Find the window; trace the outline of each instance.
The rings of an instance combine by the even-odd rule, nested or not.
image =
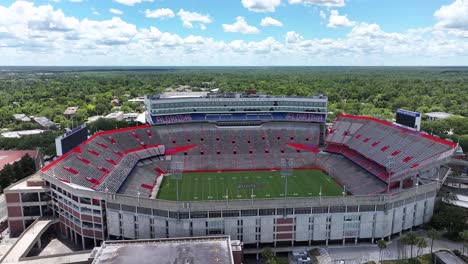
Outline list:
[[[208,212],[204,211],[199,211],[201,212],[192,212],[190,213],[190,217],[194,219],[205,218],[209,217],[208,216]]]
[[[237,210],[226,210],[224,211],[223,212],[223,217],[238,217],[239,215],[239,211]]]
[[[257,214],[258,214],[256,209],[250,209],[248,210],[241,210],[241,216],[257,216]]]
[[[268,215],[275,215],[275,209],[260,209],[259,211],[259,215],[263,216]]]

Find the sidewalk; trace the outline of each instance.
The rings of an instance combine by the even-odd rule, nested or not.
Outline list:
[[[361,263],[369,261],[373,261],[377,262],[379,257],[379,249],[376,244],[359,244],[355,246],[332,246],[325,248],[330,255],[332,263],[340,260],[344,260],[348,263],[352,262],[353,259],[355,263]],[[409,258],[411,254],[409,245],[404,253],[402,244],[400,247],[400,237],[399,237],[387,243],[387,248],[382,251],[382,260],[387,260]],[[434,240],[433,251],[444,250],[452,250],[457,249],[462,251],[462,243],[458,242],[454,242],[443,238],[438,240]],[[427,236],[423,230],[418,230],[414,232],[419,236],[423,236],[427,240],[428,247],[421,250],[420,254],[425,254],[430,253],[430,248],[431,240]],[[415,245],[413,248],[413,256],[416,256],[418,249]]]

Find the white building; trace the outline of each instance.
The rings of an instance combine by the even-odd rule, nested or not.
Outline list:
[[[428,121],[435,121],[439,119],[444,119],[449,118],[453,116],[453,114],[451,114],[443,112],[430,112],[425,114],[427,118]]]

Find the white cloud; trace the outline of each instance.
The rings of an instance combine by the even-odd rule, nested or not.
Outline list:
[[[207,24],[212,22],[212,21],[209,15],[206,15],[195,12],[185,11],[184,9],[180,9],[178,13],[177,14],[183,22],[183,26],[187,28],[194,28],[193,22],[199,22],[199,23],[204,25],[205,26],[200,28],[205,29],[206,29],[206,25],[203,24]]]
[[[452,4],[444,5],[435,11],[434,15],[439,22],[435,25],[438,27],[453,29],[462,30],[468,30],[468,0],[455,0]]]
[[[171,9],[167,8],[162,8],[160,9],[152,10],[146,9],[145,12],[145,16],[148,18],[158,18],[162,19],[173,18],[175,15],[173,11]]]
[[[100,15],[100,13],[94,8],[92,8],[91,11],[92,14],[95,15]]]
[[[143,2],[152,2],[155,0],[114,0],[115,2],[126,5],[131,6],[136,5],[134,4],[139,4]]]
[[[303,40],[303,37],[299,34],[294,31],[290,31],[286,33],[285,42],[288,43],[297,43]]]
[[[106,20],[90,19],[79,19],[65,14],[51,5],[39,5],[26,1],[17,1],[8,6],[0,5],[0,57],[13,65],[153,65],[332,65],[464,65],[468,59],[468,42],[459,35],[452,34],[452,28],[447,29],[441,26],[411,29],[404,32],[387,32],[377,24],[357,23],[350,29],[348,34],[337,38],[314,38],[303,36],[299,32],[289,31],[281,41],[268,36],[254,41],[247,41],[241,38],[229,42],[204,36],[191,35],[182,37],[171,32],[164,32],[155,27],[139,27],[118,17]],[[206,23],[193,21],[193,26],[200,27]],[[242,21],[248,26],[242,17],[237,20]]]
[[[265,27],[268,26],[275,26],[279,27],[283,26],[283,23],[277,20],[272,18],[273,17],[266,17],[261,20],[261,24],[260,25]]]
[[[242,5],[250,11],[257,12],[274,12],[277,6],[279,6],[281,2],[280,0],[241,0]]]
[[[69,2],[73,2],[78,3],[83,2],[83,0],[68,0]],[[57,3],[61,2],[61,0],[49,0],[56,3]]]
[[[324,20],[326,20],[327,16],[323,10],[321,10],[319,14],[320,18]]]
[[[340,7],[345,6],[345,0],[289,0],[289,4],[293,4],[314,5],[332,7]]]
[[[240,16],[236,17],[236,22],[232,24],[222,24],[222,26],[225,32],[229,32],[247,34],[256,34],[260,32],[256,27],[248,25],[244,17]]]
[[[332,28],[339,27],[350,27],[355,25],[357,23],[354,21],[352,21],[347,18],[347,15],[343,15],[341,16],[337,10],[331,10],[329,18],[329,23],[328,21],[327,27],[334,27]]]
[[[109,12],[117,15],[122,15],[123,13],[124,12],[118,9],[112,8],[111,9],[110,7]]]

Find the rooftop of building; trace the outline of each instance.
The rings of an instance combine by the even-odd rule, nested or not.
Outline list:
[[[229,264],[233,263],[233,258],[231,248],[230,240],[228,236],[217,236],[215,237],[203,237],[181,238],[143,240],[109,241],[104,242],[101,247],[95,250],[93,264],[110,263],[114,264],[125,263],[155,263],[156,258],[158,263],[175,263],[194,264],[198,263],[209,264]]]
[[[238,99],[243,98],[243,99],[266,98],[293,98],[316,99],[321,99],[326,100],[328,96],[321,94],[306,97],[286,96],[274,96],[266,94],[261,94],[254,91],[248,91],[245,93],[223,93],[216,91],[212,91],[210,92],[167,92],[155,95],[149,96],[147,97],[152,100],[177,99],[200,98],[209,99],[207,98],[230,99]]]
[[[4,166],[8,164],[11,164],[15,162],[20,160],[21,158],[27,154],[28,154],[33,158],[35,158],[38,154],[38,150],[8,150],[4,151],[0,151],[0,171]]]
[[[13,116],[16,120],[24,122],[30,122],[31,120],[27,115],[23,114],[14,114]]]
[[[4,190],[7,191],[15,192],[22,191],[36,191],[43,190],[44,188],[44,182],[40,175],[36,173],[12,184],[7,188]]]
[[[114,112],[109,114],[104,117],[104,118],[108,119],[112,119],[121,118],[123,117],[124,113],[123,111],[117,111],[119,112]]]
[[[6,138],[20,138],[23,136],[30,135],[34,135],[39,134],[44,132],[44,130],[38,129],[34,129],[32,130],[13,131],[0,133],[2,134],[0,135]]]
[[[34,119],[37,123],[43,127],[49,127],[54,125],[56,124],[47,118],[45,117],[35,117]]]
[[[78,109],[78,107],[76,106],[72,106],[74,107],[69,107],[64,111],[64,115],[72,115],[76,114],[76,113]]]
[[[439,260],[441,260],[442,263],[449,264],[464,264],[464,261],[460,259],[460,258],[449,252],[445,251],[441,251],[434,253]]]
[[[91,123],[96,121],[104,117],[103,115],[98,115],[94,116],[88,117],[88,119],[87,123]]]
[[[428,112],[430,113],[425,113],[426,116],[433,118],[442,118],[440,119],[448,118],[453,116],[453,114],[442,112]]]

